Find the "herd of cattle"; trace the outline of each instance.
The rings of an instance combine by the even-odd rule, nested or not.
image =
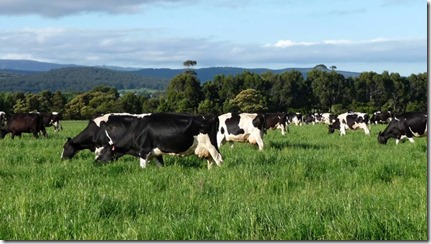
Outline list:
[[[303,116],[299,113],[227,113],[219,116],[211,115],[196,115],[177,113],[152,113],[144,114],[112,113],[103,115],[90,120],[86,128],[73,138],[68,137],[63,147],[62,158],[69,159],[82,150],[87,149],[95,153],[95,160],[102,162],[107,162],[115,160],[124,155],[132,155],[139,158],[141,167],[145,168],[148,162],[155,158],[159,166],[163,166],[163,154],[184,156],[194,154],[201,158],[207,159],[209,169],[215,161],[219,167],[223,161],[219,149],[222,144],[229,142],[233,146],[233,142],[247,142],[258,145],[259,150],[263,150],[264,146],[263,137],[268,129],[280,129],[283,136],[289,130],[289,124],[301,125],[306,124],[324,123],[328,125],[329,133],[339,130],[342,136],[346,134],[346,130],[363,129],[366,135],[370,135],[369,124],[388,124],[384,131],[379,133],[377,139],[379,143],[386,144],[389,138],[396,138],[396,145],[401,139],[406,138],[413,142],[415,137],[427,135],[427,112],[411,112],[395,115],[389,112],[383,112],[377,111],[369,118],[368,113],[348,112],[336,116],[329,113],[316,113]],[[23,133],[31,133],[37,138],[40,133],[47,138],[46,127],[53,126],[56,132],[62,129],[59,113],[15,113],[8,118],[4,112],[0,112],[0,138],[4,138],[9,132],[12,138]]]

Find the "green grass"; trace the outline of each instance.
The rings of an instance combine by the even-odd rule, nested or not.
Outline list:
[[[289,133],[283,136],[277,131],[269,131],[264,139],[265,149],[261,152],[249,144],[235,144],[234,149],[227,144],[220,149],[224,159],[224,165],[207,170],[206,161],[193,157],[179,157],[165,156],[165,167],[159,169],[153,161],[144,169],[139,168],[139,160],[128,155],[111,164],[99,165],[94,163],[94,154],[88,151],[82,151],[69,161],[59,160],[65,138],[76,136],[86,125],[86,121],[64,121],[62,133],[54,133],[52,128],[48,128],[49,138],[34,139],[29,133],[13,140],[8,136],[0,142],[2,153],[0,157],[0,239],[7,240],[427,240],[427,138],[418,138],[414,144],[407,141],[396,146],[394,140],[389,140],[387,145],[377,144],[377,132],[384,129],[385,125],[371,126],[371,136],[365,136],[362,131],[348,131],[346,136],[340,137],[339,132],[329,135],[325,125],[292,126]]]

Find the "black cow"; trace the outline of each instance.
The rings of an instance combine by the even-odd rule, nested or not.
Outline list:
[[[16,135],[20,137],[22,133],[32,133],[35,138],[39,137],[38,132],[42,132],[43,136],[47,137],[48,136],[46,132],[42,117],[40,113],[16,113],[11,116],[8,120],[6,125],[0,129],[0,138],[4,138],[10,132],[12,140]]]
[[[380,131],[377,138],[378,142],[382,144],[386,144],[389,138],[395,138],[397,145],[401,139],[407,138],[412,144],[414,141],[413,137],[426,136],[427,134],[427,112],[407,112],[395,116],[388,125],[383,132]]]
[[[54,127],[54,131],[57,132],[63,129],[60,123],[61,115],[57,112],[53,112],[51,113],[42,113],[43,121],[45,127],[49,127],[52,126]]]
[[[377,124],[387,124],[393,119],[393,115],[392,112],[388,111],[380,112],[382,111],[378,111],[374,112],[370,120],[370,123]]]
[[[346,130],[348,129],[355,130],[359,128],[363,129],[366,135],[369,135],[370,133],[368,126],[369,119],[369,115],[365,113],[353,112],[349,112],[341,114],[340,114],[334,122],[328,126],[329,132],[330,133],[334,133],[335,129],[339,129],[340,131],[340,135],[342,136],[346,134]]]
[[[132,118],[129,126],[125,128],[128,132],[119,137],[117,130],[123,125],[122,118],[111,116],[111,119],[101,124],[101,128],[109,139],[108,145],[104,145],[97,159],[101,161],[110,161],[114,158],[113,153],[117,152],[131,154],[140,158],[140,167],[145,168],[148,161],[154,158],[157,159],[159,166],[163,165],[163,154],[186,156],[194,154],[201,158],[206,158],[208,162],[208,168],[210,168],[213,160],[219,167],[223,161],[218,148],[216,138],[219,121],[218,117],[214,116],[198,116],[186,114],[170,113],[155,113],[141,118]]]
[[[285,135],[285,133],[287,125],[287,117],[286,113],[265,113],[265,129],[280,129],[282,135]]]
[[[95,118],[89,121],[89,122],[85,129],[76,136],[73,139],[69,137],[63,147],[63,150],[61,158],[64,159],[70,159],[74,157],[79,151],[87,149],[91,151],[96,153],[96,158],[99,152],[103,147],[109,140],[106,135],[104,131],[101,130],[101,123],[109,120],[111,116],[136,117],[142,117],[150,114],[140,114],[118,113],[112,113],[110,114],[106,114]],[[117,131],[119,134],[122,133],[124,134],[128,132],[128,128],[125,126],[121,126]],[[124,123],[127,123],[127,120],[124,120]],[[118,155],[119,158],[123,155]]]

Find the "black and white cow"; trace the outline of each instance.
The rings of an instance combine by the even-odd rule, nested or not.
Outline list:
[[[130,154],[140,158],[140,167],[145,168],[147,163],[155,157],[160,167],[163,163],[162,155],[166,154],[171,155],[186,156],[194,154],[201,158],[206,158],[210,169],[213,161],[220,167],[223,161],[217,145],[217,132],[219,121],[218,116],[206,116],[172,113],[155,113],[141,118],[132,117],[128,126],[125,129],[129,131],[121,136],[118,136],[118,128],[124,125],[123,118],[116,116],[111,116],[109,120],[101,123],[101,128],[109,139],[109,145],[105,145],[97,159],[101,161],[112,161],[114,152],[118,151],[122,154]]]
[[[413,137],[427,136],[427,112],[407,112],[395,116],[388,125],[383,132],[380,131],[377,138],[378,142],[382,144],[386,144],[389,138],[395,138],[397,145],[401,139],[407,138],[410,142],[414,143]]]
[[[53,112],[49,113],[42,113],[43,121],[45,127],[48,127],[53,126],[55,132],[58,132],[63,129],[60,123],[61,115],[57,112]]]
[[[322,117],[321,120],[322,123],[330,125],[330,124],[334,123],[337,117],[337,116],[331,113],[322,113],[321,116]]]
[[[217,143],[218,147],[219,147],[226,142],[230,142],[233,148],[233,142],[247,142],[258,145],[259,150],[263,150],[264,146],[263,140],[263,136],[265,132],[265,115],[260,113],[227,113],[219,116],[219,127],[217,135]]]
[[[287,117],[286,113],[265,113],[265,129],[280,129],[282,135],[285,135],[287,126],[288,126],[287,121]]]
[[[6,113],[4,111],[0,111],[0,127],[6,126],[7,122],[7,120]]]
[[[48,137],[44,126],[42,117],[40,113],[15,113],[7,120],[7,124],[0,129],[0,138],[4,138],[10,132],[12,140],[16,136],[22,137],[21,136],[22,133],[32,133],[35,138],[39,138],[39,132],[42,132],[43,136]]]
[[[323,123],[322,118],[323,120],[322,113],[320,113],[316,112],[315,114],[314,112],[314,122],[317,123]]]
[[[360,128],[363,129],[366,135],[370,135],[370,132],[368,127],[369,119],[369,115],[365,113],[353,112],[348,112],[338,115],[337,118],[333,123],[329,125],[328,130],[329,128],[329,133],[334,133],[335,129],[339,129],[340,131],[340,135],[342,136],[346,134],[346,130],[348,129],[355,130]]]
[[[306,125],[310,124],[310,123],[314,125],[316,120],[315,115],[314,115],[310,113],[305,115],[304,115],[302,120]]]
[[[378,111],[374,112],[370,120],[370,123],[375,124],[387,124],[393,119],[393,115],[391,111],[386,111],[380,112],[382,111]]]
[[[79,151],[88,149],[96,154],[96,159],[103,147],[109,140],[106,135],[104,131],[101,130],[101,123],[108,121],[111,116],[138,117],[144,117],[150,114],[141,114],[119,113],[110,113],[95,118],[90,120],[89,121],[85,129],[73,138],[69,137],[64,145],[61,158],[64,159],[70,159],[74,157]],[[126,133],[130,130],[125,127],[118,127],[117,133],[122,135]],[[118,155],[119,157],[123,155]]]
[[[287,119],[289,124],[292,123],[298,126],[298,125],[302,125],[303,121],[302,120],[302,115],[301,113],[297,113],[291,112],[287,114]]]

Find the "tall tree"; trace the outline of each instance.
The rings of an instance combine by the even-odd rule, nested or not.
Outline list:
[[[183,73],[174,77],[170,82],[166,90],[166,104],[164,105],[166,110],[170,111],[179,112],[183,112],[196,113],[198,105],[203,99],[203,95],[201,89],[200,81],[198,80],[196,76],[189,73]]]
[[[249,88],[240,92],[230,103],[231,103],[231,107],[235,107],[239,109],[240,112],[262,112],[267,110],[267,103],[265,97],[259,92],[254,89]]]

